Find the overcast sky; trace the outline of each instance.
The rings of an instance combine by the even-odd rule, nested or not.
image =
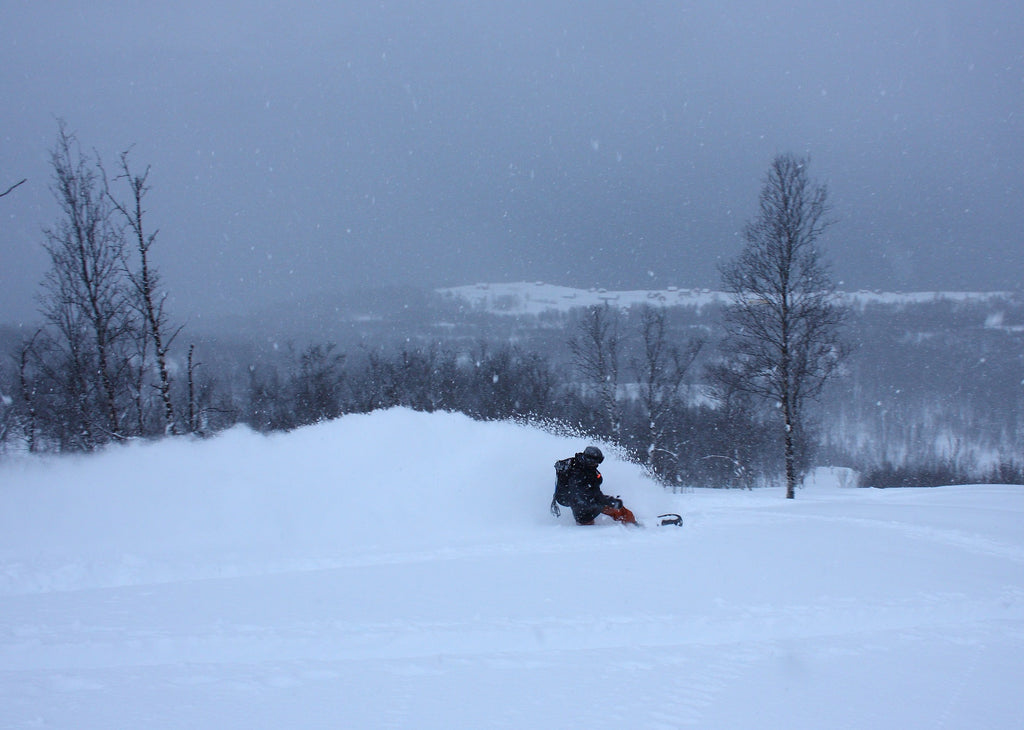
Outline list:
[[[1024,5],[1017,0],[710,0],[703,2],[480,0],[353,2],[93,2],[0,2],[0,190],[26,176],[29,182],[0,200],[0,321],[31,317],[47,263],[41,230],[56,221],[48,158],[62,117],[86,150],[95,149],[110,166],[129,145],[136,166],[152,165],[149,221],[161,229],[154,255],[179,317],[246,309],[279,299],[378,284],[454,285],[484,281],[540,280],[585,288],[716,287],[718,262],[738,253],[742,226],[755,212],[760,181],[777,152],[811,156],[811,177],[828,184],[837,224],[823,242],[842,288],[921,289],[1021,289],[1024,255]]]

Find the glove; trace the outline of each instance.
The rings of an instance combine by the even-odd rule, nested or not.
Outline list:
[[[608,506],[616,509],[620,509],[624,506],[622,500],[618,497],[608,497]]]

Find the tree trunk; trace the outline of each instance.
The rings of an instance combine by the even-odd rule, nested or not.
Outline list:
[[[795,490],[797,479],[796,461],[794,437],[794,426],[790,407],[787,397],[787,402],[783,404],[785,425],[785,460],[786,482],[786,499],[795,499]]]
[[[187,433],[196,433],[198,429],[195,395],[194,372],[195,365],[193,357],[195,345],[190,343],[187,360]]]

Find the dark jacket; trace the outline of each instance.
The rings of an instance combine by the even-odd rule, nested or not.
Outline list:
[[[605,507],[613,505],[618,501],[602,493],[601,488],[603,478],[595,464],[585,459],[581,452],[572,457],[555,462],[556,478],[556,487],[551,506],[552,513],[558,516],[560,512],[558,505],[570,507],[578,521],[583,517],[585,522],[592,520]]]

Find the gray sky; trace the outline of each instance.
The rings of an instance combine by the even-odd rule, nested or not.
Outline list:
[[[30,181],[0,201],[0,322],[32,316],[46,262],[40,230],[56,221],[48,161],[60,118],[110,165],[132,144],[135,166],[152,165],[149,221],[161,229],[155,255],[178,317],[249,309],[279,299],[381,283],[461,284],[479,281],[541,280],[584,288],[716,287],[718,261],[736,254],[771,157],[782,151],[812,156],[811,176],[828,184],[838,223],[824,240],[836,279],[846,288],[921,289],[1020,289],[1024,257],[1024,8],[1017,0],[741,0],[634,2],[543,0],[478,0],[354,2],[0,2],[0,189],[26,176]]]

